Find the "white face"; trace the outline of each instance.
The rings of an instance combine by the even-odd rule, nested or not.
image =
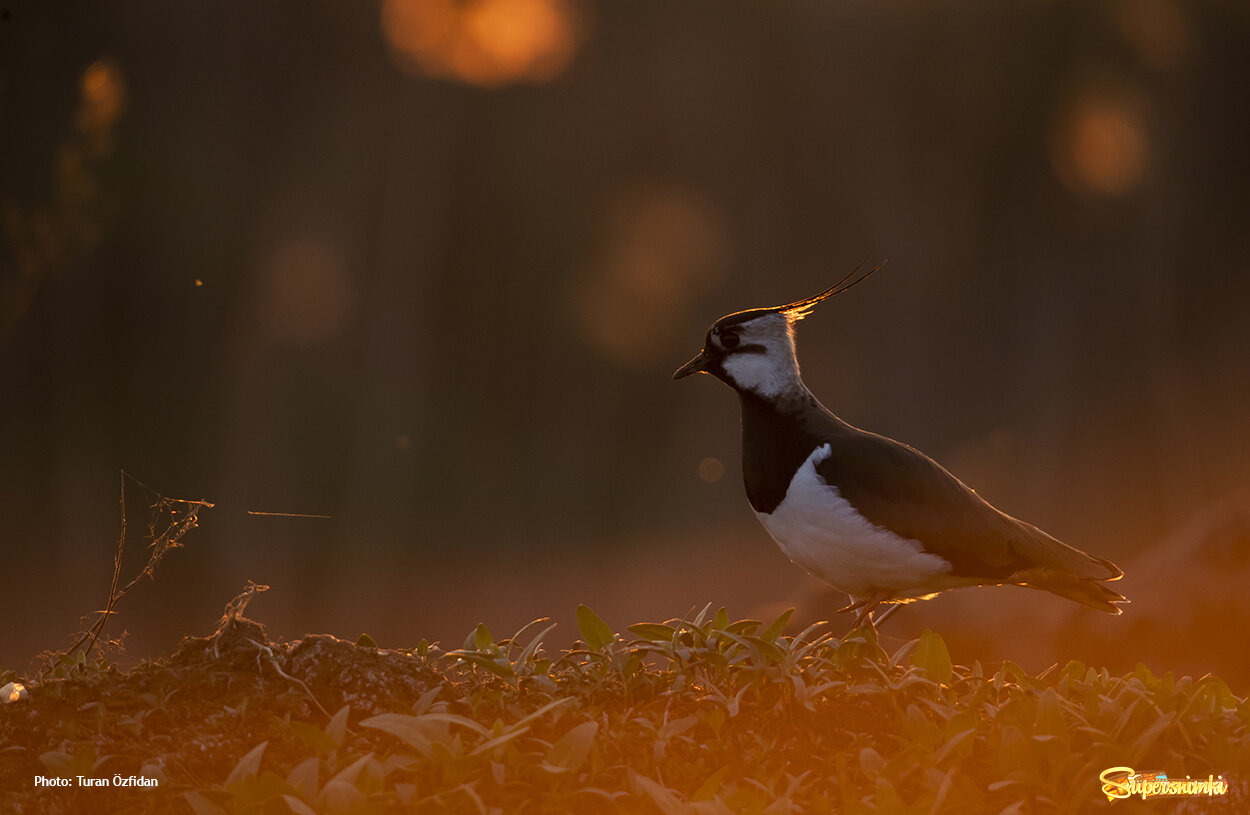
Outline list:
[[[709,352],[719,358],[721,367],[732,385],[740,390],[750,391],[767,398],[774,398],[789,392],[799,392],[803,390],[796,357],[792,323],[784,314],[768,313],[746,321],[714,325],[708,336]]]

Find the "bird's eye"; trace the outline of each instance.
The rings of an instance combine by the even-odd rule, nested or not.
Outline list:
[[[735,333],[731,332],[722,332],[719,337],[720,343],[725,349],[733,349],[739,344],[740,340],[739,336]]]

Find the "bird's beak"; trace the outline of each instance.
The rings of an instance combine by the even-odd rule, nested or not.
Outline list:
[[[674,373],[672,378],[675,380],[683,378],[692,374],[707,371],[708,358],[705,352],[701,350],[694,358],[680,368]]]

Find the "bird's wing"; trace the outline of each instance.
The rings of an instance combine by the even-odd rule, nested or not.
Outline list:
[[[1031,525],[1000,512],[929,457],[905,444],[847,426],[831,444],[831,454],[817,466],[817,472],[869,521],[900,536],[919,541],[924,549],[949,561],[957,575],[998,580],[1029,568],[1057,569],[1073,575],[1095,579],[1111,579],[1119,574],[1112,564],[1090,556],[1059,541]]]

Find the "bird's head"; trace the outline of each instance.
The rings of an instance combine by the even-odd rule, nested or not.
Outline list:
[[[679,379],[695,373],[709,373],[740,392],[752,392],[767,399],[803,391],[795,350],[794,324],[808,314],[817,303],[845,291],[868,277],[881,266],[877,267],[856,278],[860,266],[833,286],[814,296],[781,306],[754,309],[735,313],[720,318],[708,330],[703,348],[695,357],[676,371],[672,378]]]

